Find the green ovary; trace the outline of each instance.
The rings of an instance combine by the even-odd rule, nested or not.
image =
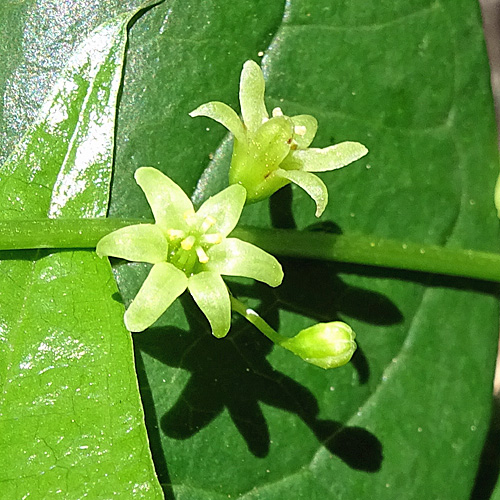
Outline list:
[[[190,212],[183,215],[189,227],[188,231],[171,229],[167,231],[167,238],[170,240],[168,261],[184,272],[189,277],[198,272],[200,265],[206,264],[209,260],[207,252],[210,247],[221,242],[223,238],[221,234],[216,232],[210,233],[208,231],[217,221],[211,216],[207,217],[200,223],[194,212]]]
[[[255,202],[266,198],[291,181],[277,177],[275,173],[292,148],[294,133],[293,125],[289,118],[282,116],[278,116],[267,120],[259,127],[255,133],[247,133],[246,141],[235,140],[229,175],[230,183],[243,185],[247,191],[247,202]]]

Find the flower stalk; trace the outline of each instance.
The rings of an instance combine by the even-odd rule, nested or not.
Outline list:
[[[231,305],[233,310],[242,316],[273,342],[300,357],[305,361],[313,365],[326,369],[336,368],[344,365],[349,362],[357,347],[354,340],[355,334],[347,324],[339,321],[327,323],[319,323],[303,330],[293,337],[287,337],[280,334],[269,325],[252,309],[248,308],[238,299],[231,297]]]

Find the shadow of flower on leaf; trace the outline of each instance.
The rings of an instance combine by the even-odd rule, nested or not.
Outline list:
[[[185,294],[181,299],[189,325],[186,330],[171,326],[152,328],[134,337],[139,379],[144,404],[151,441],[159,443],[159,431],[173,439],[184,440],[189,439],[208,426],[226,411],[254,457],[267,457],[272,445],[272,432],[262,410],[263,404],[295,415],[308,427],[319,443],[353,469],[374,473],[381,468],[383,457],[382,445],[378,438],[365,429],[330,419],[320,417],[320,406],[314,394],[306,387],[274,367],[267,358],[274,345],[258,331],[234,313],[232,328],[225,339],[216,339],[211,335],[208,323],[189,296]],[[237,280],[227,280],[233,294],[258,310],[273,327],[279,330],[280,312],[291,312],[311,319],[315,322],[325,322],[353,318],[375,325],[392,325],[402,321],[402,314],[395,304],[382,294],[349,285],[338,274],[340,268],[337,264],[308,260],[280,258],[286,276],[283,284],[275,289],[260,284]],[[145,370],[140,368],[142,364],[141,353],[145,353],[166,365],[189,372],[189,377],[178,398],[163,415],[157,415]],[[296,227],[290,209],[290,190],[275,195],[271,201],[271,217],[274,227]],[[351,362],[356,372],[359,385],[366,384],[370,377],[369,364],[360,345]],[[169,483],[167,475],[162,479],[164,455],[160,444],[158,450],[152,450],[158,474],[163,482]],[[322,224],[321,230],[337,232],[338,226]],[[303,361],[288,352],[291,359],[299,363]],[[298,329],[288,334],[298,334]],[[337,377],[332,369],[332,379]],[[321,370],[312,366],[310,370]]]
[[[339,422],[319,418],[319,405],[313,394],[305,387],[274,368],[265,357],[271,352],[273,344],[250,326],[239,320],[235,321],[229,335],[223,339],[217,339],[212,336],[207,325],[203,325],[201,314],[197,317],[194,304],[187,296],[182,303],[189,311],[190,330],[186,331],[176,328],[152,328],[134,338],[136,353],[144,352],[171,367],[178,367],[190,372],[190,377],[176,403],[163,415],[159,418],[161,430],[168,436],[175,439],[188,439],[207,426],[226,409],[234,424],[245,441],[250,452],[257,457],[264,457],[269,453],[271,440],[269,428],[260,405],[265,404],[297,415],[310,429],[320,443],[354,469],[372,472],[379,470],[382,462],[382,445],[374,435],[362,428],[345,426]],[[147,387],[147,380],[140,380],[141,388]],[[145,377],[145,373],[138,372],[140,379]]]

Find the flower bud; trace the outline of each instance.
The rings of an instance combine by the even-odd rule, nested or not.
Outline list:
[[[351,328],[345,323],[337,321],[338,322],[320,323],[299,332],[295,337],[289,339],[279,344],[292,352],[307,362],[325,369],[339,367],[346,364],[351,358],[357,347],[354,340],[355,334]]]

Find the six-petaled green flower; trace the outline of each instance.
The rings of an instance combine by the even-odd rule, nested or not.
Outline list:
[[[189,114],[193,117],[198,116],[210,117],[225,126],[234,136],[234,146],[229,175],[230,184],[240,184],[247,189],[247,202],[255,202],[271,196],[275,191],[292,182],[304,189],[315,201],[317,218],[322,214],[328,202],[328,192],[326,186],[313,172],[329,171],[343,167],[364,156],[368,151],[365,146],[357,142],[343,142],[323,149],[309,148],[317,132],[317,120],[309,115],[285,116],[279,107],[274,109],[270,118],[264,100],[265,83],[262,71],[254,61],[248,61],[244,64],[241,76],[239,93],[242,121],[234,110],[222,102],[210,102],[202,105]]]
[[[150,273],[127,310],[124,318],[127,328],[134,332],[142,331],[152,325],[180,294],[188,289],[195,301],[206,316],[216,337],[224,337],[230,328],[231,316],[230,295],[221,275],[249,277],[264,282],[271,286],[278,286],[283,278],[282,268],[275,258],[252,244],[228,236],[237,224],[246,199],[246,191],[241,185],[232,185],[209,199],[195,212],[191,201],[178,185],[155,168],[144,167],[137,170],[135,176],[137,182],[146,195],[155,219],[155,224],[142,224],[129,226],[113,232],[101,239],[96,248],[98,256],[110,256],[153,264]]]

